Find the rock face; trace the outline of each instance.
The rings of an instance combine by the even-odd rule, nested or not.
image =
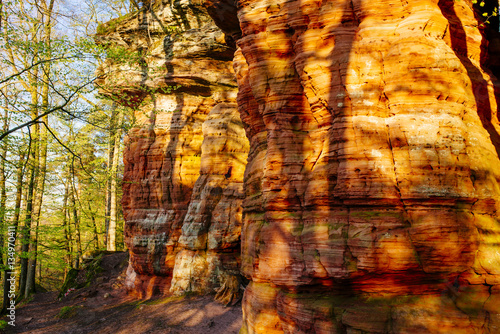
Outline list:
[[[482,66],[488,60],[487,43],[478,27],[480,15],[474,13],[471,1],[395,1],[239,0],[237,15],[241,32],[234,24],[236,7],[226,0],[205,2],[209,8],[223,8],[230,17],[220,26],[238,40],[234,63],[239,86],[238,107],[251,145],[244,183],[242,245],[242,272],[251,281],[243,299],[244,333],[500,333],[500,179],[498,106],[500,86],[496,78]],[[215,22],[225,21],[214,15]]]
[[[219,286],[231,290],[238,286],[238,266],[249,281],[243,301],[244,320],[243,333],[491,333],[500,332],[500,143],[498,111],[500,84],[484,64],[496,65],[470,1],[442,0],[391,1],[249,0],[203,0],[203,7],[193,0],[149,4],[142,11],[105,25],[101,34],[104,42],[125,47],[141,56],[135,64],[108,64],[113,73],[102,81],[110,96],[128,96],[126,103],[135,108],[136,125],[130,132],[126,143],[124,201],[127,241],[131,254],[129,285],[144,297],[156,292],[209,291]],[[239,88],[236,105],[236,90],[230,60],[233,56],[232,42],[237,46],[233,63]],[[226,33],[226,37],[209,22],[207,11]],[[238,252],[241,228],[241,260]]]
[[[143,297],[168,292],[180,293],[189,291],[202,292],[212,291],[224,284],[224,279],[239,275],[240,258],[241,204],[243,197],[243,175],[249,147],[236,105],[236,82],[232,65],[233,49],[226,44],[224,34],[216,27],[204,9],[194,1],[158,2],[152,3],[146,2],[140,11],[112,21],[99,28],[98,39],[122,57],[111,58],[101,70],[107,76],[99,81],[103,93],[134,109],[135,122],[125,140],[124,162],[123,201],[126,243],[130,252],[130,266],[128,272],[128,288]]]

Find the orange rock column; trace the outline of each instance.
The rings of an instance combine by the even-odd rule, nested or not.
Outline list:
[[[500,331],[500,225],[499,220],[500,178],[498,104],[499,83],[482,65],[488,50],[470,1],[317,1],[309,0],[279,1],[238,1],[238,15],[241,31],[234,62],[239,88],[238,107],[250,141],[250,153],[245,175],[242,240],[242,273],[251,280],[243,299],[244,333],[424,333],[472,333]]]
[[[229,277],[233,282],[239,280],[240,252],[240,233],[242,224],[243,176],[249,146],[236,104],[237,88],[232,62],[234,47],[199,3],[187,1],[157,2],[142,9],[101,26],[97,38],[101,43],[133,57],[122,60],[110,58],[100,72],[108,74],[100,79],[102,93],[112,97],[134,109],[129,116],[132,124],[125,139],[123,197],[122,203],[125,222],[125,239],[130,255],[130,265],[127,277],[127,287],[140,297],[150,297],[155,294],[195,292],[213,292],[225,284]],[[237,297],[239,285],[231,292]]]

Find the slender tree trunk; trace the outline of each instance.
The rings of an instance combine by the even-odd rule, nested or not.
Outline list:
[[[28,266],[28,258],[30,235],[32,215],[33,196],[35,181],[35,176],[36,170],[31,165],[30,170],[30,175],[28,187],[28,192],[26,210],[26,214],[23,228],[22,232],[21,259],[21,268],[19,288],[19,296],[24,296],[26,290],[26,286]]]
[[[42,119],[45,126],[41,127],[40,138],[39,169],[39,175],[36,189],[37,191],[35,199],[34,212],[34,219],[36,223],[34,236],[31,245],[31,252],[33,256],[30,260],[28,268],[28,276],[27,281],[26,298],[31,292],[35,292],[35,281],[38,253],[38,238],[41,212],[43,201],[43,197],[45,186],[47,158],[48,134],[47,128],[48,124],[48,114]],[[48,8],[45,0],[41,2],[44,12],[43,14],[45,23],[44,26],[43,37],[47,51],[45,54],[45,59],[51,58],[51,43],[52,13],[54,0],[50,0]],[[42,66],[43,73],[42,86],[42,111],[45,112],[49,110],[49,97],[50,63],[44,63]]]
[[[48,135],[46,127],[41,127],[40,132],[39,171],[36,184],[33,208],[32,220],[34,223],[34,229],[30,243],[30,252],[31,256],[29,260],[27,278],[27,286],[25,295],[26,299],[30,293],[35,292],[35,279],[38,244],[38,237],[42,204],[43,202],[43,195],[45,187],[47,156],[47,147]],[[48,87],[44,85],[42,94],[44,111],[47,107],[48,101]],[[48,125],[48,115],[42,119]],[[45,73],[44,78],[48,80]]]
[[[87,202],[88,204],[88,206],[91,217],[93,232],[94,249],[97,250],[98,250],[100,246],[99,243],[99,235],[96,220],[95,214],[92,210],[90,203],[91,202]]]
[[[17,169],[16,194],[14,213],[12,221],[13,231],[13,239],[16,240],[21,208],[21,200],[22,200],[24,169],[23,171],[24,159],[24,155],[22,152],[19,156],[19,159]],[[3,295],[2,314],[6,312],[6,309],[9,305],[8,300],[9,300],[8,296],[10,288],[10,283],[6,277],[11,278],[16,275],[9,269],[9,275],[4,275],[3,284]]]
[[[123,120],[123,112],[119,111],[118,114],[118,119],[116,131],[114,137],[113,147],[112,149],[113,153],[112,166],[111,164],[110,197],[111,206],[110,209],[110,217],[107,244],[107,251],[116,251],[116,230],[118,214],[117,205],[117,177],[119,158],[119,152],[121,140],[121,127]]]
[[[36,123],[31,127],[30,138],[30,152],[31,156],[29,158],[30,177],[28,187],[28,196],[26,210],[26,217],[23,229],[22,244],[20,283],[19,288],[20,292],[19,295],[20,297],[25,295],[27,285],[28,265],[29,249],[31,238],[31,230],[33,218],[33,209],[36,193],[36,187],[38,182],[39,166],[39,145],[40,127],[38,123]],[[34,67],[27,75],[31,100],[31,118],[36,119],[39,114],[39,108],[38,104],[39,100],[38,90],[39,76],[39,69]],[[32,37],[35,42],[40,41],[35,31],[34,30]],[[37,58],[37,51],[33,57]]]
[[[36,292],[35,287],[36,264],[37,256],[38,233],[39,231],[39,215],[37,218],[35,215],[34,220],[36,221],[35,224],[32,224],[32,230],[34,226],[34,230],[31,235],[29,247],[29,256],[27,272],[26,277],[26,286],[24,296],[26,298],[28,298],[30,294]]]
[[[41,258],[38,262],[38,266],[39,272],[38,274],[40,282],[42,282],[42,262]]]
[[[68,182],[69,186],[68,193],[68,198],[70,202],[71,206],[71,213],[68,215],[72,215],[74,225],[75,229],[75,235],[76,249],[77,253],[74,259],[74,268],[79,269],[80,261],[82,257],[82,252],[79,216],[77,206],[77,190],[75,182],[76,174],[75,175],[74,161],[71,161],[69,168],[69,175]],[[71,221],[71,218],[68,220]]]
[[[111,195],[110,197],[111,189],[111,181],[108,177],[108,179],[106,183],[105,204],[105,223],[104,244],[107,248],[108,241],[109,227],[110,220],[111,200]],[[110,164],[107,165],[110,166]]]
[[[40,221],[41,211],[43,200],[43,195],[45,187],[47,152],[47,132],[45,127],[43,127],[40,132],[39,170],[35,192],[33,207],[32,219],[34,230],[31,235],[30,246],[30,257],[28,263],[27,281],[26,284],[25,298],[27,298],[31,292],[35,292],[35,280],[38,243],[38,238]]]
[[[5,249],[4,244],[4,236],[7,232],[7,224],[5,219],[6,215],[6,185],[5,164],[7,153],[7,143],[4,141],[2,141],[0,149],[0,214],[0,224],[1,228],[0,235],[0,266],[3,266],[6,261],[4,263],[4,255],[3,249]],[[7,108],[5,110],[3,125],[3,130],[4,132],[8,130],[8,113]],[[6,280],[7,268],[4,271],[4,281]],[[6,101],[6,108],[8,105],[8,102]],[[5,301],[5,295],[4,298]]]
[[[76,190],[73,182],[72,186],[70,199],[71,201],[73,217],[73,221],[75,226],[75,236],[76,240],[77,254],[75,260],[75,268],[79,270],[80,260],[82,257],[82,250],[81,239],[79,219],[78,213],[76,205]],[[72,169],[73,175],[72,174],[73,181],[74,183],[74,169]]]
[[[66,253],[65,256],[66,264],[63,281],[65,281],[69,268],[72,268],[72,255],[71,242],[72,244],[71,235],[71,229],[68,217],[69,217],[68,207],[69,187],[70,182],[68,177],[65,183],[65,191],[63,199],[63,217],[64,235],[65,249]]]
[[[25,295],[26,299],[30,293],[35,292],[35,285],[36,267],[38,244],[38,236],[40,221],[41,210],[43,201],[43,196],[46,177],[47,145],[47,141],[48,135],[46,126],[48,126],[48,116],[45,116],[42,121],[47,125],[42,127],[40,133],[39,160],[39,175],[37,179],[35,201],[33,207],[33,220],[35,224],[35,230],[31,240],[30,250],[31,256],[29,261]],[[50,59],[52,13],[54,0],[50,0],[48,7],[46,1],[42,1],[41,4],[44,12],[42,13],[45,23],[44,25],[43,38],[47,52],[45,52],[45,59]],[[49,98],[49,85],[50,63],[45,63],[42,67],[43,72],[42,89],[42,111],[45,112],[48,110]]]
[[[117,115],[117,108],[115,103],[113,103],[109,126],[110,126],[109,134],[108,147],[108,157],[107,161],[108,175],[106,184],[105,205],[105,240],[104,240],[107,250],[109,247],[109,230],[111,214],[111,205],[112,201],[111,196],[111,191],[113,175],[112,171],[113,167],[114,155],[114,149],[115,137],[117,129],[116,123]]]
[[[39,171],[39,129],[38,124],[34,126],[35,130],[32,134],[30,145],[31,156],[28,163],[30,176],[29,177],[28,192],[25,218],[22,235],[21,258],[21,268],[19,288],[19,297],[25,296],[27,288],[27,284],[29,265],[29,255],[31,236],[31,232],[33,220],[33,208],[35,200],[37,183]],[[38,114],[35,111],[33,117]]]

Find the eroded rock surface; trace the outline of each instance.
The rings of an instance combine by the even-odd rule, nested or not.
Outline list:
[[[240,258],[241,204],[243,197],[243,175],[249,147],[236,105],[237,88],[232,63],[234,49],[227,45],[225,36],[214,24],[202,6],[195,1],[151,2],[146,1],[142,10],[110,22],[100,28],[98,38],[112,49],[122,51],[127,59],[111,58],[101,72],[108,75],[100,81],[103,93],[134,109],[135,124],[126,136],[124,158],[123,204],[126,242],[130,252],[130,265],[127,283],[128,288],[144,297],[167,292],[209,292],[223,285],[226,277],[239,275]]]
[[[186,1],[157,4],[120,22],[104,35],[107,41],[144,54],[136,65],[112,65],[118,72],[108,79],[109,94],[128,93],[134,106],[144,103],[136,112],[137,124],[127,139],[124,200],[127,240],[131,253],[129,285],[144,296],[168,287],[173,292],[206,291],[222,285],[218,297],[229,303],[233,298],[224,291],[237,284],[238,265],[250,281],[243,300],[244,333],[495,333],[500,331],[500,143],[498,115],[499,82],[483,64],[494,64],[470,1],[428,0],[393,2],[388,1],[252,0],[204,0],[203,6]],[[227,46],[234,42],[238,46],[233,60],[239,88],[236,113],[236,89],[230,63],[234,50]],[[205,8],[228,36],[224,36],[208,19]],[[251,146],[245,170],[248,143],[244,138],[243,123]],[[171,93],[160,88],[178,85],[182,86]],[[240,227],[242,232],[241,261],[238,255]]]
[[[249,161],[245,173],[242,240],[242,272],[251,282],[245,292],[243,303],[244,320],[243,333],[493,333],[500,331],[500,180],[498,103],[500,87],[496,78],[482,66],[487,58],[487,45],[470,1],[401,1],[242,0],[237,2],[241,31],[234,63],[239,86],[238,107],[250,141]]]

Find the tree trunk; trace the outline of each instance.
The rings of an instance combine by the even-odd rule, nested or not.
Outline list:
[[[6,215],[6,185],[5,164],[7,153],[7,145],[6,141],[2,141],[0,149],[0,214],[0,224],[1,228],[0,239],[0,266],[4,266],[4,255],[2,250],[4,249],[4,236],[7,232],[7,224],[5,219]],[[4,117],[3,132],[7,131],[9,126],[8,122],[7,99],[6,101],[6,107]],[[4,271],[4,282],[6,279],[6,275],[8,270],[7,267]],[[5,292],[4,294],[4,304],[5,302]]]
[[[19,292],[18,296],[24,296],[26,290],[26,286],[28,266],[28,257],[30,236],[32,216],[33,198],[33,194],[35,182],[36,175],[36,170],[31,165],[30,170],[30,177],[27,191],[28,191],[27,199],[26,212],[23,229],[22,228],[21,251],[21,257],[20,264],[21,268],[19,284]]]
[[[31,238],[31,231],[33,219],[33,211],[35,203],[36,192],[36,188],[38,184],[39,166],[39,157],[40,125],[36,122],[30,132],[30,150],[31,156],[28,163],[30,170],[30,179],[28,187],[28,197],[25,223],[23,229],[22,243],[21,266],[20,283],[19,287],[20,291],[19,295],[20,297],[25,295],[27,284],[29,251]],[[31,119],[36,120],[39,114],[39,97],[38,93],[39,79],[39,68],[37,67],[32,69],[27,75],[28,81],[28,89],[31,99]],[[36,31],[32,34],[33,41],[38,42],[40,41]],[[38,59],[38,55],[35,49],[34,55],[34,59]],[[38,13],[40,20],[43,13]]]
[[[88,206],[91,217],[93,232],[94,249],[97,250],[99,249],[99,234],[97,226],[95,214],[92,210],[90,202],[86,202],[88,203]]]
[[[65,190],[63,200],[63,216],[64,238],[64,245],[66,253],[65,254],[66,265],[64,273],[64,277],[63,281],[65,281],[69,268],[72,268],[72,255],[71,242],[72,244],[71,233],[70,220],[68,219],[69,215],[68,208],[69,186],[69,176],[65,183]]]
[[[74,183],[74,168],[72,168],[72,180],[73,178],[71,193],[70,192],[70,197],[72,208],[73,220],[75,228],[76,245],[77,249],[77,254],[75,259],[75,263],[74,267],[79,270],[80,261],[82,257],[82,253],[81,236],[80,231],[78,211],[76,205],[76,191]]]
[[[17,169],[16,197],[15,202],[14,215],[12,220],[13,232],[13,239],[16,240],[21,208],[21,203],[22,197],[24,170],[23,171],[24,159],[24,153],[20,153],[19,158]],[[4,275],[3,284],[3,300],[2,309],[1,313],[3,314],[6,310],[9,304],[9,300],[8,296],[10,287],[10,282],[8,281],[7,276],[10,279],[15,276],[9,267],[8,275]]]
[[[110,200],[111,204],[110,211],[110,217],[108,233],[107,246],[107,251],[116,251],[116,230],[118,214],[117,205],[117,177],[119,158],[119,152],[121,140],[121,127],[123,120],[123,112],[119,111],[118,114],[118,119],[116,131],[114,135],[114,139],[112,151],[113,151],[113,156],[111,168],[110,193]]]
[[[25,297],[26,299],[30,293],[35,292],[35,281],[36,267],[38,244],[38,237],[41,211],[43,200],[43,195],[45,187],[47,152],[47,131],[45,127],[42,127],[40,134],[40,142],[39,165],[39,172],[37,180],[38,181],[35,190],[35,195],[34,199],[32,220],[34,223],[34,229],[30,243],[30,251],[31,257],[29,258]],[[47,117],[45,117],[43,121],[47,122]],[[44,96],[44,100],[48,98],[48,96]]]
[[[30,253],[29,255],[31,236],[31,232],[33,220],[33,210],[35,202],[37,179],[38,181],[39,167],[39,137],[38,139],[39,131],[38,123],[36,124],[34,133],[32,136],[30,144],[31,156],[28,164],[30,172],[30,177],[28,187],[28,192],[25,218],[22,235],[21,258],[21,268],[19,288],[19,297],[24,296],[26,292],[29,266],[28,267]]]
[[[39,173],[35,190],[35,194],[33,208],[33,220],[35,224],[35,230],[30,243],[30,252],[31,256],[29,260],[25,296],[26,299],[30,293],[35,292],[35,285],[36,267],[38,244],[38,237],[41,211],[43,200],[43,195],[45,186],[46,174],[47,150],[47,137],[48,115],[43,118],[45,125],[40,129],[39,159],[38,163]],[[48,51],[45,56],[45,59],[50,59],[52,12],[54,0],[50,0],[48,8],[46,1],[42,1],[41,4],[44,11],[42,14],[44,18],[45,22],[43,34],[43,40]],[[50,63],[48,62],[42,65],[43,70],[42,89],[42,112],[47,112],[49,104],[49,85]]]
[[[33,220],[35,229],[30,242],[30,253],[33,256],[29,258],[27,286],[25,295],[27,297],[30,292],[35,292],[35,279],[37,255],[38,243],[38,235],[40,222],[41,210],[43,202],[43,195],[45,187],[47,156],[47,147],[48,135],[46,127],[42,127],[40,133],[39,169],[34,199],[32,220]],[[47,108],[48,98],[48,88],[44,84],[43,104],[45,109]],[[43,119],[48,125],[48,115]]]
[[[111,201],[112,173],[114,157],[114,145],[116,132],[116,128],[117,108],[115,103],[113,103],[112,108],[112,112],[110,117],[109,128],[108,153],[107,162],[108,174],[106,183],[105,206],[105,239],[104,241],[107,248],[109,244],[108,241],[111,212]]]

